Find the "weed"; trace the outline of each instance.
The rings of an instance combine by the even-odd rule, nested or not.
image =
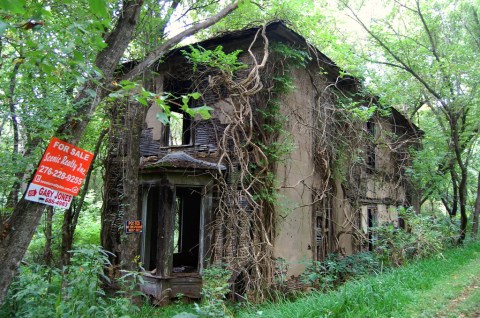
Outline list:
[[[391,224],[387,224],[373,228],[376,238],[375,247],[375,251],[386,264],[397,266],[402,264],[406,261],[413,259],[420,259],[434,255],[442,256],[442,251],[453,245],[458,235],[458,231],[457,227],[445,218],[419,215],[415,214],[411,209],[400,208],[399,215],[407,225],[407,230],[398,228]]]
[[[347,280],[353,277],[357,277],[371,274],[380,271],[380,264],[374,254],[370,252],[364,252],[342,257],[337,254],[331,254],[323,261],[312,261],[308,263],[303,274],[301,276],[301,281],[317,289],[324,290],[330,289]]]
[[[195,311],[202,317],[232,317],[228,309],[225,304],[225,296],[230,292],[229,285],[229,280],[231,276],[231,271],[227,269],[225,264],[219,263],[208,267],[203,270],[202,279],[203,283],[202,288],[202,296],[203,296],[201,304],[195,304]]]
[[[74,251],[70,266],[65,267],[63,271],[36,264],[20,266],[20,274],[12,284],[5,304],[0,311],[0,317],[84,317],[88,316],[97,317],[125,317],[138,311],[137,307],[132,305],[129,299],[122,297],[107,297],[101,285],[101,278],[108,280],[104,273],[104,268],[109,265],[108,252],[97,246],[87,246]],[[134,284],[136,280],[128,280]],[[129,277],[135,275],[128,273]]]

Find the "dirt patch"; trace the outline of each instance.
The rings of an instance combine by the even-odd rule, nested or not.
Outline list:
[[[476,275],[473,279],[472,283],[463,289],[461,294],[456,297],[449,302],[448,307],[441,312],[437,313],[436,317],[440,318],[445,317],[452,317],[451,314],[455,312],[461,304],[467,300],[471,295],[473,293],[480,287],[480,277]],[[480,317],[480,304],[479,307],[474,309],[475,311],[468,313],[458,313],[458,318],[476,318]]]

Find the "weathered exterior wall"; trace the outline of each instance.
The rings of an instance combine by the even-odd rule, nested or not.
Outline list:
[[[405,201],[406,197],[404,184],[402,183],[403,173],[400,169],[399,165],[395,162],[394,152],[402,151],[393,139],[393,127],[386,119],[377,117],[375,121],[375,136],[374,140],[375,146],[375,168],[373,174],[364,174],[363,177],[366,182],[366,190],[365,197],[368,199],[376,200],[381,202],[400,205]]]
[[[289,267],[288,275],[298,275],[305,269],[302,260],[312,258],[312,189],[314,174],[314,168],[312,150],[313,139],[311,130],[312,122],[312,111],[315,106],[315,93],[308,74],[305,70],[295,70],[290,74],[294,79],[294,85],[297,89],[282,98],[283,108],[281,112],[288,120],[285,128],[288,132],[287,136],[280,136],[280,140],[285,139],[293,144],[293,149],[284,162],[279,164],[276,173],[280,188],[279,195],[280,199],[277,206],[278,212],[283,216],[278,218],[277,235],[275,242],[275,256],[286,260]]]

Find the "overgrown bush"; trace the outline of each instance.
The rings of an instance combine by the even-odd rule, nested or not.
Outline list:
[[[380,269],[380,264],[374,254],[370,252],[363,252],[344,257],[337,254],[331,254],[323,261],[313,261],[307,264],[304,272],[301,276],[301,281],[306,284],[316,289],[325,290],[330,289],[352,277],[357,277],[374,273]]]
[[[200,305],[196,303],[195,306],[196,312],[202,317],[232,317],[225,303],[225,297],[230,292],[229,285],[229,280],[232,274],[230,270],[227,269],[225,265],[220,263],[221,264],[215,264],[204,269],[202,276],[202,301]]]
[[[442,255],[442,251],[454,244],[458,237],[458,225],[452,223],[448,217],[444,217],[417,215],[410,209],[400,208],[399,215],[406,223],[406,229],[400,228],[390,223],[371,228],[372,243],[374,248],[372,252],[364,252],[344,257],[332,253],[322,262],[317,261],[309,262],[300,278],[302,282],[316,289],[324,290],[332,288],[350,278],[373,273],[390,266],[400,266],[409,260],[420,259],[435,255]]]
[[[448,217],[444,216],[433,216],[417,215],[410,209],[402,209],[399,210],[399,215],[404,221],[406,225],[406,229],[397,228],[392,224],[387,224],[373,228],[374,235],[376,239],[374,243],[375,252],[386,265],[398,266],[411,259],[420,259],[435,255],[441,255],[442,251],[451,246],[455,243],[458,236],[458,226],[452,223]]]
[[[101,279],[109,279],[104,274],[104,268],[109,265],[108,254],[101,247],[89,246],[74,251],[70,266],[65,267],[63,271],[36,264],[20,266],[20,273],[12,284],[5,304],[0,311],[0,317],[114,317],[127,317],[139,309],[132,305],[129,299],[120,297],[107,297],[101,286]]]

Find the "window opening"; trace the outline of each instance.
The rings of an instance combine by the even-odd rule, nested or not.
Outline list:
[[[375,243],[377,239],[377,237],[375,233],[372,229],[378,225],[377,212],[377,208],[375,207],[368,207],[367,210],[367,217],[368,227],[367,232],[368,230],[368,250],[371,251],[374,249]]]
[[[375,123],[372,121],[367,121],[366,125],[368,136],[370,139],[367,144],[366,155],[366,167],[367,173],[373,173],[375,169],[375,163],[376,159],[375,154],[375,146],[374,142],[375,134]]]
[[[170,92],[172,97],[166,101],[170,109],[170,115],[169,124],[165,125],[162,146],[169,147],[191,145],[193,141],[192,134],[193,130],[191,127],[193,121],[192,117],[182,110],[183,101],[180,96],[190,94],[194,89],[194,84],[189,80],[185,80],[183,76],[175,77],[171,76],[167,76],[164,81],[164,91]],[[195,107],[195,101],[190,99],[188,107]]]
[[[187,145],[191,144],[191,120],[190,116],[184,113],[180,111],[171,111],[171,116],[169,120],[169,124],[165,127],[166,133],[166,140],[165,144],[168,146],[178,146]]]
[[[314,241],[316,247],[314,256],[318,262],[319,261],[324,260],[328,253],[331,252],[331,238],[332,232],[330,227],[331,225],[330,219],[332,215],[332,210],[328,207],[329,201],[328,199],[323,202],[324,207],[319,210],[315,212],[315,227],[314,231],[315,239],[315,243]]]
[[[144,257],[143,262],[146,270],[152,270],[156,268],[157,255],[158,237],[158,223],[160,207],[159,206],[158,195],[159,187],[151,187],[148,192],[147,196],[146,223],[145,221],[144,241],[145,239]]]

